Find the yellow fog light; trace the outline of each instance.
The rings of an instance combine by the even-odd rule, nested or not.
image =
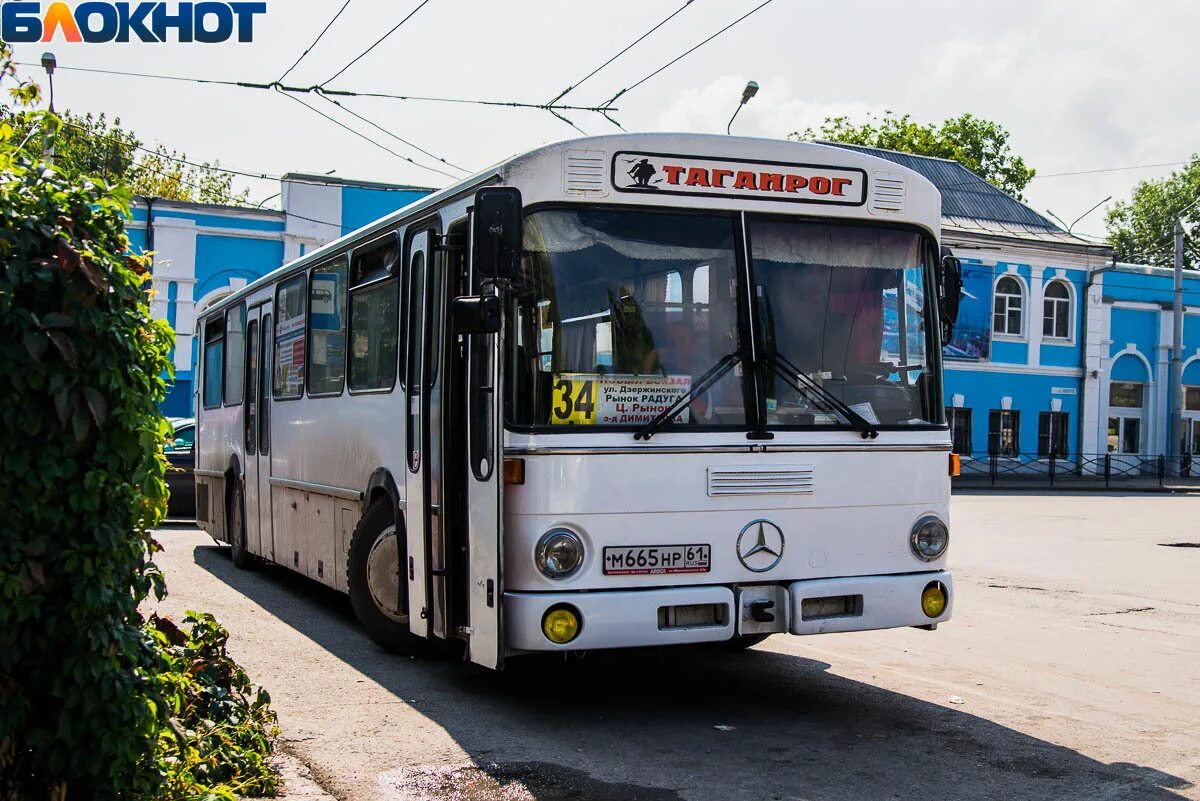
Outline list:
[[[945,611],[947,600],[947,595],[945,587],[941,582],[931,582],[924,590],[921,597],[921,606],[925,615],[930,618],[937,618]]]
[[[556,644],[567,644],[576,638],[581,628],[578,612],[573,608],[568,606],[558,606],[548,610],[543,618],[542,625],[544,635],[552,642]]]

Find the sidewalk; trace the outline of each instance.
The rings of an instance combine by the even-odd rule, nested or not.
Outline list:
[[[1090,477],[1056,476],[1052,483],[1046,475],[1011,476],[998,476],[994,482],[986,475],[959,476],[952,480],[952,491],[975,490],[1094,492],[1185,493],[1200,493],[1200,479],[1190,478],[1166,477],[1160,485],[1158,477],[1136,478],[1114,478],[1106,483],[1103,477]]]

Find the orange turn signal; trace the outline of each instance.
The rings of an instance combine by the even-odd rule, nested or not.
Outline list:
[[[515,458],[505,458],[503,462],[503,476],[505,485],[523,485],[525,482],[525,463],[523,459]]]
[[[961,466],[961,458],[959,454],[951,453],[949,456],[949,473],[950,477],[956,477],[960,476]]]

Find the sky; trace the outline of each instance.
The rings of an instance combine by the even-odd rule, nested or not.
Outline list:
[[[888,109],[930,123],[968,112],[997,121],[1011,133],[1011,147],[1040,173],[1025,191],[1030,206],[1071,221],[1108,196],[1125,199],[1139,180],[1162,177],[1200,151],[1200,113],[1194,101],[1200,70],[1200,3],[1190,0],[1136,2],[1044,0],[775,1],[619,99],[612,116],[629,131],[723,132],[748,79],[762,87],[734,122],[736,134],[781,138],[837,114],[859,119]],[[363,92],[529,102],[548,102],[684,4],[684,0],[509,0],[428,0],[399,30],[327,86]],[[55,105],[78,113],[107,111],[149,143],[160,142],[196,158],[255,173],[305,172],[434,187],[454,181],[396,157],[275,92],[59,70],[55,76]],[[83,67],[257,82],[276,81],[312,42],[346,0],[268,0],[267,14],[257,17],[252,43],[64,43],[14,46],[18,61],[33,62],[52,48],[61,67]],[[452,164],[474,171],[538,145],[581,135],[545,110],[347,97],[344,106]],[[762,0],[693,0],[671,21],[567,95],[563,102],[599,105],[760,4]],[[289,84],[310,86],[327,80],[420,4],[420,0],[351,0],[342,15],[287,79]],[[321,99],[305,96],[311,104],[397,153],[462,176]],[[592,112],[563,112],[588,134],[615,132],[617,128]],[[279,190],[276,182],[238,178],[256,204]],[[1109,202],[1076,225],[1077,232],[1102,235],[1104,210]],[[21,67],[28,77],[45,77],[37,67]]]

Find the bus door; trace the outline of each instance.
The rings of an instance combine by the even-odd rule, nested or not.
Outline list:
[[[400,567],[408,579],[409,628],[414,635],[429,636],[433,608],[445,610],[445,604],[431,604],[432,580],[431,542],[440,537],[441,459],[440,436],[430,436],[441,416],[433,401],[440,402],[440,390],[435,391],[441,347],[438,334],[441,317],[440,281],[435,251],[436,231],[427,228],[410,239],[406,262],[407,269],[405,315],[406,350],[405,369],[407,455],[405,521],[407,564]],[[441,631],[433,630],[445,637],[444,618],[438,614]],[[437,566],[442,577],[438,588],[444,592],[444,570]]]
[[[272,305],[269,301],[248,311],[245,362],[246,367],[244,425],[244,513],[247,549],[253,554],[273,558],[273,545],[270,476],[270,442],[271,344],[274,340]]]
[[[477,332],[467,334],[465,405],[466,452],[465,489],[467,528],[468,610],[469,620],[467,653],[470,661],[494,669],[503,665],[502,564],[503,493],[502,406],[503,390],[501,360],[503,349],[503,328],[493,316],[494,325],[481,324]],[[488,187],[477,193],[471,216],[471,270],[470,285],[476,299],[487,301],[499,295],[494,277],[508,277],[519,263],[521,250],[521,195],[513,188]],[[500,265],[509,262],[507,270]]]

